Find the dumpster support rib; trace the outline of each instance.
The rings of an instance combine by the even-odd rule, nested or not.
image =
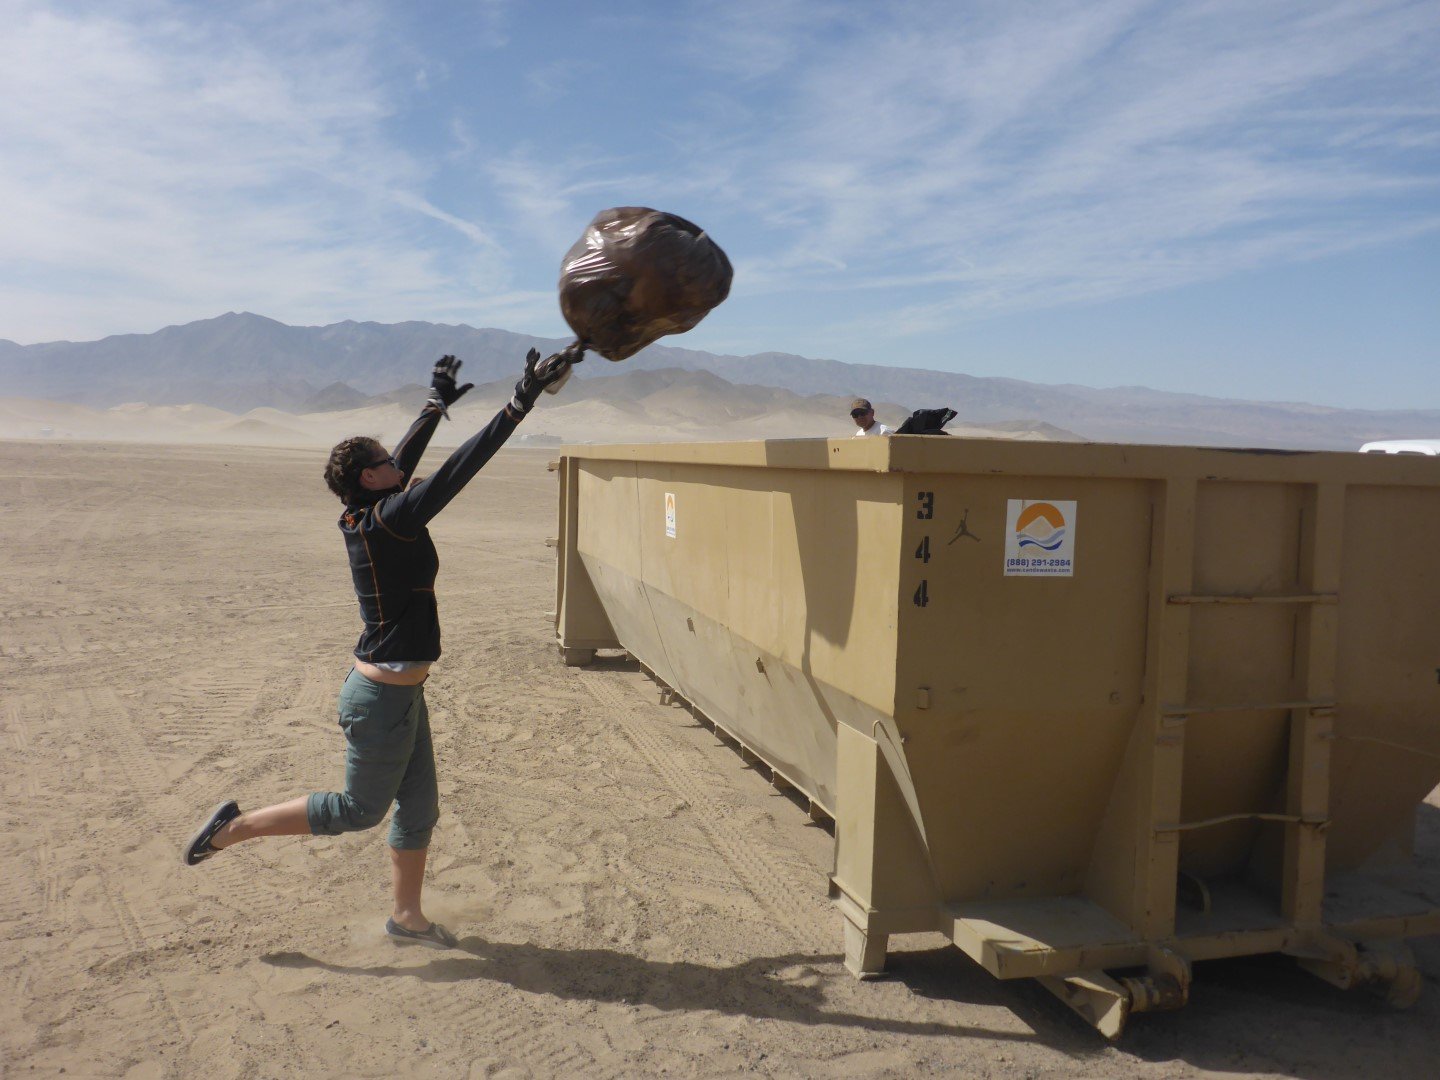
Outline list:
[[[558,470],[560,475],[558,537],[556,572],[555,621],[556,638],[562,659],[567,666],[583,666],[593,661],[595,648],[621,648],[604,606],[578,554],[578,531],[580,516],[578,510],[580,461],[567,456],[559,463]]]
[[[1193,478],[1171,478],[1165,485],[1152,540],[1149,637],[1147,648],[1144,707],[1141,722],[1150,732],[1146,782],[1141,789],[1141,818],[1134,886],[1127,921],[1140,937],[1151,941],[1169,939],[1174,933],[1180,837],[1166,827],[1180,816],[1184,758],[1186,716],[1171,714],[1162,703],[1187,699],[1190,638],[1190,607],[1167,603],[1169,597],[1189,593],[1193,580],[1197,485]]]
[[[1325,869],[1325,829],[1312,824],[1329,819],[1330,747],[1333,736],[1333,708],[1295,708],[1291,713],[1285,811],[1297,820],[1285,826],[1280,909],[1287,920],[1299,927],[1317,927],[1321,924]],[[1303,587],[1316,594],[1336,593],[1339,587],[1345,492],[1341,483],[1321,483],[1309,490],[1301,535],[1300,571]],[[1333,700],[1336,692],[1336,669],[1338,650],[1338,605],[1311,603],[1300,616],[1296,649],[1296,677],[1305,698]]]

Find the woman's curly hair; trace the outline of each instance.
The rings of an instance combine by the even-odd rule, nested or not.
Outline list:
[[[358,500],[362,492],[360,475],[374,459],[381,446],[376,438],[368,436],[355,436],[346,439],[332,449],[324,474],[326,483],[330,490],[348,506]]]

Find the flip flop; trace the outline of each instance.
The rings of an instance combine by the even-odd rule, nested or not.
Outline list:
[[[222,849],[213,847],[211,842],[220,829],[230,821],[239,816],[241,812],[235,800],[228,800],[216,807],[209,819],[191,838],[182,850],[182,864],[187,865],[196,865]]]
[[[406,929],[395,922],[393,918],[388,918],[385,928],[386,934],[397,944],[414,944],[436,949],[446,949],[458,947],[458,941],[452,933],[438,923],[433,922],[426,931],[414,931]]]

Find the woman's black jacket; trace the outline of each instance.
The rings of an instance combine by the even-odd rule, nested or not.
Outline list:
[[[441,655],[440,632],[434,588],[439,565],[436,550],[426,527],[507,440],[519,423],[505,407],[479,432],[461,446],[431,475],[404,488],[364,493],[364,498],[345,508],[340,520],[364,627],[353,655],[367,662],[408,661],[433,661]],[[394,451],[395,464],[408,480],[413,474],[441,418],[440,407],[429,402]]]

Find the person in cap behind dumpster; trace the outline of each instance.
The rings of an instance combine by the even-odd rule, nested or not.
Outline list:
[[[857,428],[852,437],[860,437],[883,436],[893,434],[890,429],[875,419],[874,410],[869,400],[862,398],[852,400],[850,414]]]
[[[435,762],[423,685],[442,648],[434,588],[439,563],[427,526],[505,443],[546,387],[560,383],[583,354],[573,347],[542,362],[532,348],[511,399],[483,429],[463,444],[430,477],[408,484],[442,416],[473,384],[455,385],[461,361],[447,355],[435,364],[428,401],[392,455],[373,438],[354,436],[333,447],[325,472],[326,483],[345,505],[338,525],[343,532],[363,624],[352,667],[339,695],[339,723],[347,742],[344,792],[317,792],[243,814],[233,798],[221,803],[182,849],[183,864],[193,866],[240,842],[263,836],[332,835],[372,828],[395,806],[389,836],[394,903],[384,931],[394,942],[442,949],[456,946],[456,937],[422,912],[421,897],[428,848],[439,813]]]

